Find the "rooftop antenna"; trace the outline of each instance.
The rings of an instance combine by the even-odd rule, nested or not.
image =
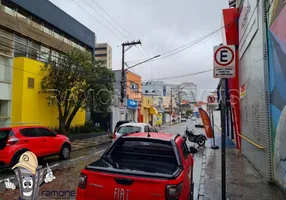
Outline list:
[[[147,137],[151,137],[150,132],[150,127],[148,125],[148,133]]]

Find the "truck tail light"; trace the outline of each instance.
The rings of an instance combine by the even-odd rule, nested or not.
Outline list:
[[[80,174],[78,183],[78,187],[82,189],[85,189],[87,184],[87,175],[81,174]]]
[[[12,137],[8,138],[8,139],[6,143],[7,146],[13,145],[19,142],[19,139],[15,137]]]
[[[177,185],[167,185],[166,188],[166,200],[179,200],[180,196],[182,191],[183,183],[181,183]]]
[[[116,138],[116,134],[114,132],[113,137],[114,141]]]

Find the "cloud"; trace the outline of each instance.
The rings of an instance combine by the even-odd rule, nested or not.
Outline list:
[[[210,1],[182,0],[175,1],[171,0],[147,0],[143,1],[125,0],[106,0],[102,1],[96,0],[85,0],[90,4],[107,19],[116,26],[114,22],[98,8],[93,1],[97,2],[133,36],[137,39],[141,39],[144,49],[134,47],[126,53],[126,61],[140,60],[145,57],[148,57],[147,52],[152,56],[158,55],[191,42],[221,27],[222,9],[227,7],[227,1],[223,0]],[[212,56],[213,47],[222,41],[221,31],[217,34],[185,51],[166,59],[159,60],[155,62],[142,64],[133,69],[142,76],[142,78],[147,80],[152,78],[167,77],[200,71],[212,68],[213,61]],[[95,32],[97,37],[97,42],[106,42],[113,48],[113,69],[117,69],[121,68],[121,47],[116,47],[127,40],[115,29],[111,26],[89,6],[82,0],[74,0],[91,13],[88,14],[80,8],[71,0],[49,0],[53,3]],[[212,79],[212,71],[204,74],[179,79],[169,80],[165,81],[169,83],[178,83],[186,81],[190,81],[194,82],[198,85],[198,89],[216,88],[218,80]],[[117,35],[116,37],[93,19],[95,18],[100,21]],[[127,33],[124,30],[120,29],[130,40],[134,39]]]

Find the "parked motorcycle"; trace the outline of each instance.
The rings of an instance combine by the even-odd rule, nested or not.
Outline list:
[[[185,135],[186,135],[188,140],[191,142],[196,143],[200,146],[205,146],[205,141],[206,143],[207,138],[206,136],[202,134],[197,134],[199,135],[194,134],[194,130],[190,130],[189,131],[188,126],[185,131]]]

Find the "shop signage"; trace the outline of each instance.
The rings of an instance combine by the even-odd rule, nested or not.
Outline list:
[[[216,46],[215,45],[214,50],[213,67],[214,65],[213,73],[213,77],[216,78],[234,78],[235,76],[235,46],[233,45],[222,45],[220,46]]]
[[[258,29],[258,15],[257,4],[257,0],[244,0],[243,3],[240,16],[239,19],[239,59],[241,59],[248,46],[255,35]]]
[[[138,102],[135,100],[131,99],[127,99],[127,105],[128,109],[137,110],[138,108]]]

